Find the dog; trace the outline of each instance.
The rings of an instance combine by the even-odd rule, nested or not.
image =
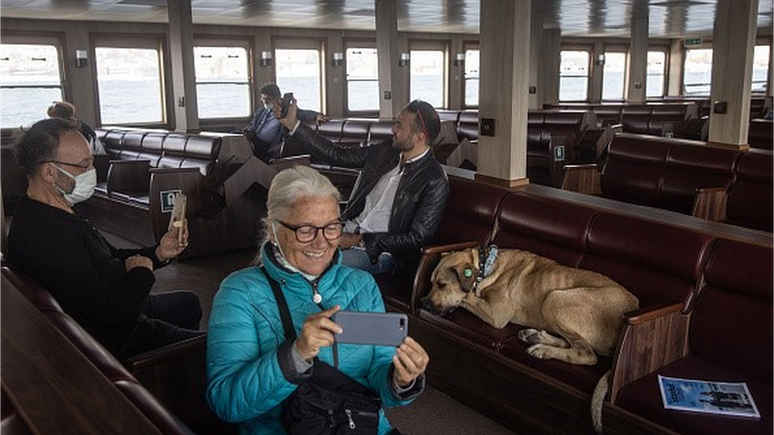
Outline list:
[[[527,350],[531,356],[542,359],[554,359],[573,364],[594,365],[597,361],[597,355],[613,356],[623,324],[624,313],[637,309],[639,304],[637,298],[610,278],[596,272],[564,266],[550,259],[522,250],[495,250],[495,257],[483,255],[477,248],[444,255],[431,275],[432,288],[423,301],[424,308],[436,314],[443,315],[461,306],[495,328],[503,328],[510,322],[528,327],[518,332],[518,338],[531,345]]]

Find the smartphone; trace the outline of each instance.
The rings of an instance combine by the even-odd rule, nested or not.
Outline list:
[[[284,118],[287,116],[288,111],[293,99],[294,99],[294,95],[291,91],[291,93],[285,93],[282,99],[281,100],[281,117]]]
[[[390,346],[399,346],[404,340],[408,332],[408,318],[406,314],[400,313],[382,313],[347,311],[339,311],[331,319],[343,329],[342,334],[335,334],[335,340],[339,343],[362,344]]]

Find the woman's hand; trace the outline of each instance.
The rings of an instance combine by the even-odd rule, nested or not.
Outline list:
[[[330,319],[341,307],[337,305],[328,310],[308,316],[302,328],[300,335],[295,341],[295,345],[301,357],[308,361],[318,355],[321,348],[331,346],[334,342],[334,333],[342,333],[342,328]]]
[[[403,343],[397,348],[395,356],[393,358],[393,363],[395,367],[393,378],[397,385],[404,388],[408,386],[418,377],[425,372],[429,360],[429,356],[420,344],[410,337],[406,337]]]
[[[188,245],[188,234],[187,219],[183,219],[182,221],[176,221],[171,229],[166,233],[165,233],[155,251],[157,257],[159,261],[163,262],[176,257],[185,250]]]

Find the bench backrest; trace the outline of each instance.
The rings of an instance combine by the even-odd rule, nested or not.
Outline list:
[[[772,216],[774,189],[774,159],[771,152],[760,150],[751,150],[740,155],[737,162],[734,181],[728,190],[727,216],[726,221],[732,224],[770,232],[774,231],[774,220]]]
[[[205,176],[211,175],[216,168],[221,149],[222,139],[216,136],[196,135],[189,135],[170,132],[154,131],[149,132],[117,129],[106,130],[98,129],[97,134],[112,159],[129,160],[149,160],[151,168],[184,168],[193,167],[198,168],[201,174]]]
[[[493,241],[499,248],[513,248],[527,250],[553,259],[564,265],[591,270],[604,274],[625,287],[639,298],[641,306],[672,301],[682,301],[686,310],[699,281],[702,261],[712,239],[708,235],[634,217],[602,211],[582,205],[532,195],[522,192],[512,192],[503,199],[497,219],[498,229]]]
[[[734,178],[734,169],[740,152],[735,150],[709,147],[702,142],[663,139],[640,135],[620,134],[615,137],[610,145],[606,162],[601,177],[602,195],[611,199],[675,211],[686,214],[691,214],[696,189],[716,187],[729,188]]]
[[[720,366],[732,368],[740,372],[771,382],[772,378],[773,355],[772,316],[774,309],[772,303],[772,288],[774,281],[772,274],[772,248],[721,239],[716,241],[708,260],[704,277],[706,285],[700,292],[692,314],[689,337],[689,345],[692,353]]]

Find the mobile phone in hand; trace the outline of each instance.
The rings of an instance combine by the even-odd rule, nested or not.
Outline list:
[[[334,334],[337,343],[362,344],[390,346],[399,346],[404,340],[408,332],[408,318],[406,314],[400,313],[388,313],[345,311],[339,311],[331,319],[343,329],[342,334]]]

